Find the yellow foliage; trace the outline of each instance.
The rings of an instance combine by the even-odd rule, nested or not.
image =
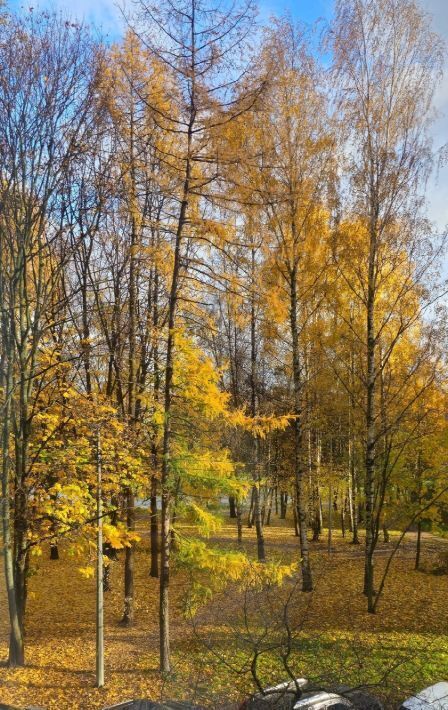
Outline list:
[[[78,570],[82,577],[86,579],[90,579],[94,577],[95,573],[95,568],[92,566],[87,566],[83,567],[79,567]]]

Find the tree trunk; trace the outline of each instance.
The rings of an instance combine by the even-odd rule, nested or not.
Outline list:
[[[236,504],[237,520],[237,536],[238,544],[242,544],[243,538],[242,510],[241,505],[241,504],[238,500]]]
[[[259,497],[259,492],[258,483],[256,483],[253,488],[254,494],[254,519],[256,532],[257,546],[257,557],[259,561],[263,562],[266,560],[264,543],[263,524],[262,526],[261,511]]]
[[[133,104],[131,100],[130,105],[130,143],[129,147],[130,161],[131,192],[130,196],[131,210],[131,234],[129,254],[129,330],[128,337],[129,341],[128,360],[128,390],[127,409],[129,422],[135,424],[137,408],[136,353],[136,337],[137,283],[138,255],[136,251],[139,245],[139,229],[137,219],[138,210],[134,145],[134,117]],[[124,610],[121,622],[123,626],[132,626],[134,615],[134,541],[126,546],[125,554],[124,577]],[[127,488],[125,493],[126,499],[127,528],[131,532],[135,530],[135,504],[134,495],[131,489]]]
[[[151,481],[150,513],[150,539],[151,553],[150,576],[157,579],[159,576],[159,566],[158,562],[159,554],[158,519],[157,506],[157,480],[155,476],[152,476]]]
[[[9,667],[19,667],[25,665],[23,625],[23,619],[21,615],[21,604],[16,592],[14,566],[13,543],[11,533],[10,497],[9,484],[9,456],[8,452],[9,432],[9,413],[6,408],[3,425],[2,458],[2,496],[3,500],[2,513],[3,535],[3,548],[6,588],[7,592],[10,624],[9,654],[8,663]]]
[[[351,471],[352,491],[352,539],[351,544],[357,545],[360,544],[359,535],[359,515],[358,496],[357,475],[354,466]]]
[[[321,438],[319,433],[317,433],[316,442],[316,473],[315,478],[313,481],[313,500],[312,523],[312,528],[313,534],[312,541],[318,543],[322,529],[321,502],[319,486],[321,471],[321,452],[322,454]]]
[[[150,576],[154,578],[159,578],[159,536],[157,502],[158,480],[156,474],[154,473],[151,478],[150,515],[150,543],[151,549]],[[159,403],[160,391],[159,338],[158,332],[159,324],[159,275],[157,267],[154,274],[154,281],[152,318],[154,335],[153,342],[153,366],[154,388],[154,399],[157,405]],[[159,449],[157,441],[157,427],[153,435],[154,437],[152,445],[152,459],[155,473],[160,471],[159,460]]]
[[[126,626],[132,625],[134,618],[134,548],[132,544],[126,547],[125,554],[124,577],[124,610],[121,625]],[[135,500],[132,492],[129,488],[126,493],[127,527],[130,532],[135,531]]]
[[[365,555],[364,593],[368,597],[368,613],[374,613],[374,572],[373,559],[375,544],[374,515],[375,495],[375,440],[376,436],[375,415],[376,367],[375,359],[376,353],[376,341],[374,316],[375,312],[375,273],[376,251],[376,236],[375,229],[372,223],[370,231],[370,245],[368,269],[367,306],[367,320],[366,324],[367,346],[366,358],[367,362],[367,392],[366,415],[366,447],[365,470],[365,520],[366,532]],[[371,215],[372,222],[375,218]]]
[[[307,536],[306,503],[303,487],[303,463],[302,430],[302,395],[299,334],[297,319],[298,304],[297,299],[297,267],[295,266],[291,273],[291,293],[290,316],[292,344],[294,402],[294,412],[295,418],[293,423],[294,439],[294,455],[296,508],[299,530],[302,579],[302,591],[309,592],[313,589],[312,577]]]
[[[317,510],[317,514],[314,515],[312,523],[312,529],[313,533],[312,540],[314,542],[318,542],[320,538],[321,530],[320,521],[320,517]]]
[[[266,558],[265,551],[261,508],[260,501],[260,468],[261,464],[260,455],[260,440],[257,434],[253,434],[253,458],[252,462],[253,470],[253,513],[256,532],[257,546],[257,556],[259,561],[264,562]],[[252,246],[251,255],[251,278],[252,276],[251,312],[251,414],[254,420],[258,413],[258,379],[256,331],[255,292],[256,285],[255,280],[255,248]]]
[[[1,507],[2,515],[3,550],[6,589],[7,593],[10,628],[9,651],[8,665],[12,667],[19,667],[25,665],[23,626],[16,594],[14,575],[14,543],[12,534],[10,456],[9,451],[11,424],[11,403],[13,388],[13,364],[14,348],[12,336],[10,329],[10,315],[4,306],[6,299],[4,293],[4,285],[2,265],[2,246],[0,238],[0,283],[1,337],[0,387],[4,395],[1,447],[2,453],[1,467],[2,481],[2,503]]]
[[[25,486],[25,474],[27,467],[26,461],[27,439],[26,431],[27,427],[23,421],[20,421],[20,429],[19,440],[16,444],[15,475],[14,522],[14,585],[18,617],[23,639],[24,633],[25,610],[27,595],[27,573],[29,561],[29,557],[26,540],[28,524],[27,518]],[[23,405],[23,411],[26,411],[26,405]],[[17,639],[13,639],[14,646]]]
[[[171,503],[170,480],[171,428],[171,411],[174,368],[175,326],[179,284],[181,254],[180,252],[183,230],[186,221],[190,190],[191,168],[191,147],[195,114],[192,109],[188,131],[187,142],[188,140],[185,180],[176,234],[173,269],[168,309],[168,336],[167,340],[164,397],[164,413],[163,452],[161,470],[161,562],[159,608],[160,646],[160,669],[163,674],[171,672],[170,643],[169,602],[170,568],[171,536]]]
[[[350,375],[349,380],[350,384],[349,405],[349,440],[348,444],[349,464],[349,480],[350,512],[352,539],[352,544],[360,544],[358,533],[358,524],[359,520],[358,505],[358,482],[355,461],[355,442],[353,428],[353,421],[355,402],[354,398],[355,374],[354,353],[350,352]],[[350,310],[350,322],[352,322],[353,315]]]
[[[330,554],[332,551],[332,542],[333,510],[333,498],[332,483],[330,479],[329,489],[328,508],[328,553]]]
[[[273,502],[273,489],[271,488],[268,494],[267,514],[266,515],[266,526],[270,526]]]
[[[420,571],[421,556],[421,541],[422,525],[421,520],[419,520],[417,526],[417,531],[416,550],[415,565],[415,569],[416,571]]]
[[[169,673],[171,669],[170,656],[170,636],[169,613],[169,594],[170,572],[170,549],[171,545],[170,524],[170,499],[168,491],[164,486],[162,493],[161,528],[161,541],[162,545],[161,554],[161,560],[159,613],[160,617],[160,668],[163,673]]]
[[[98,429],[97,438],[97,542],[97,578],[96,582],[97,586],[96,609],[96,685],[99,688],[104,686],[104,601],[103,597],[104,587],[103,539],[102,487],[102,462],[100,433]]]
[[[247,521],[247,526],[248,528],[252,528],[254,519],[254,496],[253,487],[251,490],[251,497]]]
[[[417,491],[418,503],[420,507],[422,503],[422,454],[421,449],[419,449],[416,462]],[[420,571],[421,549],[421,545],[422,523],[421,519],[419,517],[417,525],[416,555],[415,562],[415,570]]]
[[[295,537],[300,537],[300,535],[298,523],[297,510],[297,506],[295,500],[293,502],[293,515],[294,529],[294,533]]]
[[[280,494],[280,519],[286,519],[287,508],[288,494],[281,491]]]
[[[110,578],[110,562],[108,561],[104,564],[103,575],[103,590],[104,592],[108,592],[112,591],[112,588]],[[107,558],[106,552],[105,551],[103,546],[103,557]]]

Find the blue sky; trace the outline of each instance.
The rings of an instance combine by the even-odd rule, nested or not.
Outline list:
[[[120,7],[125,0],[10,0],[6,3],[10,9],[19,10],[30,7],[61,10],[96,25],[110,40],[119,39],[123,25]],[[332,14],[333,0],[259,0],[260,19],[267,19],[274,14],[282,14],[286,11],[294,17],[310,23],[322,18],[328,20]],[[428,192],[429,216],[440,230],[448,226],[448,164],[432,179]],[[433,128],[434,147],[437,149],[448,143],[448,57],[447,55],[446,75],[437,92],[435,101],[438,117]],[[432,15],[434,28],[442,35],[448,46],[448,0],[420,0],[421,6]]]
[[[126,2],[130,7],[133,0],[11,0],[7,1],[8,7],[16,10],[30,7],[41,8],[61,9],[101,27],[104,33],[113,38],[119,36],[122,25],[120,9]],[[318,19],[331,17],[333,0],[260,0],[258,3],[261,19],[268,18],[273,14],[282,14],[285,10],[307,22],[313,22]]]

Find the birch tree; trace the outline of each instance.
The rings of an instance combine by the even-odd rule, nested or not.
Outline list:
[[[388,326],[395,307],[386,314],[380,312],[380,287],[395,278],[394,289],[396,306],[405,299],[416,282],[423,282],[433,262],[427,227],[422,229],[420,218],[422,191],[431,166],[431,154],[428,130],[433,116],[432,100],[442,67],[442,48],[440,40],[430,28],[429,20],[412,0],[338,0],[330,39],[334,54],[334,75],[339,84],[339,105],[346,130],[346,151],[351,191],[350,208],[361,220],[368,244],[367,271],[360,287],[365,319],[363,339],[366,361],[365,386],[365,473],[366,529],[364,591],[368,598],[368,611],[374,610],[374,582],[373,559],[375,547],[374,511],[376,494],[375,475],[378,453],[380,366],[379,347],[383,332]],[[416,314],[409,314],[399,319],[389,349],[382,355],[382,365],[390,358],[396,345],[414,320]],[[409,266],[397,277],[397,267],[404,254]]]

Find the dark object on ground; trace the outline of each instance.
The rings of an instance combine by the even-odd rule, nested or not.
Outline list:
[[[349,699],[357,710],[384,710],[382,703],[374,696],[362,690],[356,689],[352,689],[347,686],[340,686],[335,688],[334,692],[338,693]]]

